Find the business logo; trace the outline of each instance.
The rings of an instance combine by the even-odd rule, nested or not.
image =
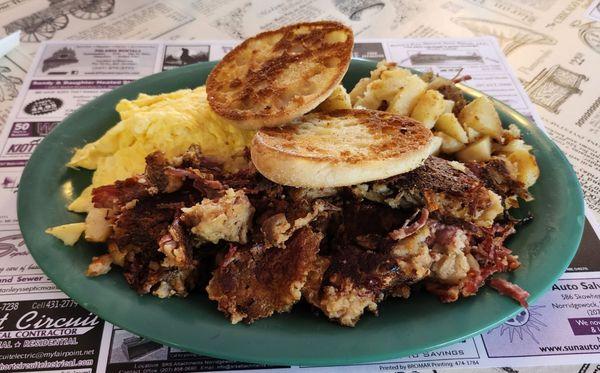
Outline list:
[[[522,310],[513,317],[507,320],[499,326],[494,328],[487,332],[487,335],[497,333],[501,336],[507,336],[509,340],[509,343],[513,343],[517,337],[521,341],[526,339],[530,339],[537,344],[539,344],[536,334],[541,333],[543,328],[549,327],[548,325],[542,321],[542,315],[539,311],[546,306],[540,305],[534,305]]]
[[[33,115],[41,115],[51,113],[56,111],[63,106],[63,100],[56,98],[43,98],[31,102],[25,106],[24,110],[26,114]]]
[[[32,154],[36,147],[41,141],[41,139],[35,139],[28,142],[7,144],[8,146],[5,152],[6,155],[13,155]]]

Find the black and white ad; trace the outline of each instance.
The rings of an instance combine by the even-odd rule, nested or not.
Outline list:
[[[101,319],[81,307],[74,301],[70,299],[45,299],[39,300],[0,302],[0,371],[13,372],[69,371],[74,372],[93,372],[98,364],[98,359],[104,323]]]
[[[130,44],[126,45],[112,44],[106,45],[94,43],[77,45],[67,44],[53,44],[46,45],[41,58],[41,62],[35,73],[37,77],[56,77],[62,79],[72,77],[86,78],[92,76],[98,77],[107,76],[124,76],[139,77],[152,74],[156,60],[157,50],[156,45],[142,44]]]

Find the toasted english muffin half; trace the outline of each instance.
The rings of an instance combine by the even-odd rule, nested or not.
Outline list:
[[[330,21],[308,23],[301,23],[262,33],[246,40],[227,54],[210,73],[206,85],[209,104],[216,113],[241,128],[248,129],[255,129],[282,125],[312,110],[327,98],[341,81],[350,63],[354,41],[352,30],[341,23]]]
[[[348,186],[370,181],[383,179],[413,170],[421,165],[434,149],[434,144],[432,132],[416,120],[395,114],[372,110],[347,109],[324,113],[312,113],[293,120],[288,126],[276,128],[263,128],[256,133],[250,148],[252,161],[260,173],[273,182],[290,186],[316,188]]]

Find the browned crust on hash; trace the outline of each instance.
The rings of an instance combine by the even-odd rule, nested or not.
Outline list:
[[[472,189],[484,187],[474,173],[469,170],[461,171],[451,166],[449,162],[441,158],[430,156],[424,163],[424,165],[408,173],[392,177],[388,181],[403,188],[420,190],[421,191],[432,191],[436,193],[448,193],[456,195],[463,195]]]
[[[250,323],[258,319],[270,316],[277,312],[287,312],[300,298],[300,290],[305,284],[308,274],[316,261],[322,234],[313,232],[310,228],[306,227],[296,232],[286,244],[285,248],[268,247],[264,245],[255,245],[249,248],[238,247],[232,246],[223,262],[217,267],[206,289],[210,299],[218,302],[218,309],[227,314],[233,322],[242,321]]]
[[[377,141],[368,147],[368,153],[360,154],[353,154],[349,152],[342,152],[338,155],[332,155],[323,150],[323,154],[308,154],[302,151],[295,152],[293,156],[308,159],[326,160],[330,162],[357,163],[365,161],[397,158],[421,149],[429,143],[433,136],[430,130],[412,118],[382,111],[361,109],[341,109],[326,113],[313,113],[299,119],[293,123],[298,124],[304,119],[316,117],[319,121],[334,118],[352,117],[356,119],[358,123],[364,125],[370,134]],[[275,150],[289,150],[300,143],[294,136],[299,132],[296,126],[284,126],[272,128],[263,128],[258,132],[261,136],[278,138],[283,139],[282,149]],[[316,147],[309,144],[302,144],[297,151],[302,147],[312,152],[316,152]],[[268,147],[272,144],[268,141],[264,141],[263,145]],[[254,141],[259,141],[259,136],[255,136]]]
[[[209,74],[206,84],[208,101],[212,109],[221,116],[234,121],[255,120],[267,120],[276,117],[285,117],[286,121],[310,111],[326,98],[340,81],[348,68],[354,43],[352,30],[342,23],[331,21],[298,23],[275,30],[264,32],[246,40],[227,54]],[[277,77],[292,64],[308,59],[316,61],[324,65],[331,58],[339,59],[336,72],[326,86],[319,87],[321,95],[312,100],[303,103],[303,97],[293,99],[292,105],[295,109],[292,114],[288,112],[289,108],[285,107],[280,111],[268,110],[242,110],[232,106],[232,102],[227,102],[222,92],[230,88],[236,88],[243,85],[240,98],[249,104],[264,102],[266,97],[275,97],[281,93],[282,89],[277,87],[273,84]],[[246,76],[239,76],[232,80],[222,80],[228,74],[222,74],[250,44],[261,39],[265,39],[278,34],[284,35],[274,46],[272,51],[279,51],[284,50],[283,54],[266,60],[256,69],[249,60],[250,67],[247,72]],[[345,41],[327,45],[323,41],[326,34],[333,31],[344,31],[347,37]],[[311,27],[310,32],[306,34],[294,35],[293,31],[302,27]],[[303,52],[296,54],[291,54],[287,51],[296,45],[304,46]],[[269,82],[266,86],[260,83]]]

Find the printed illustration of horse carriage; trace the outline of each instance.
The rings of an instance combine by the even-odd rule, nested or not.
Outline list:
[[[68,25],[69,19],[69,15],[82,20],[97,20],[109,16],[113,12],[115,0],[49,0],[49,7],[22,18],[17,19],[5,25],[4,28],[7,34],[21,30],[21,42],[39,42],[51,39],[58,30],[62,30]]]

